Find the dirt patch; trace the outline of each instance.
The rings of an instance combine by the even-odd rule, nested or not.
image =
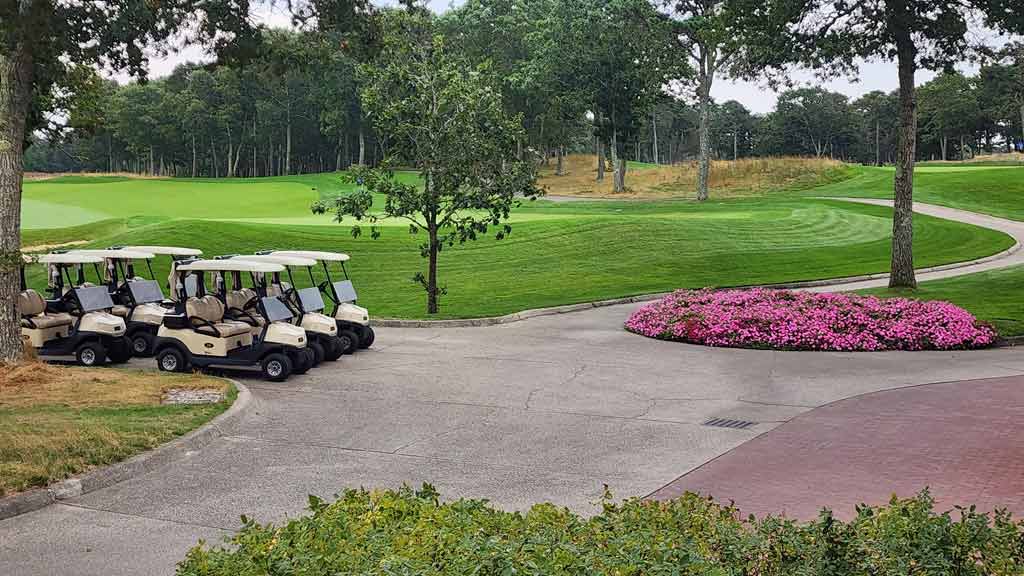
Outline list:
[[[54,250],[66,248],[83,245],[89,242],[86,240],[77,240],[60,243],[48,244],[40,244],[22,247],[21,251],[25,253],[48,252]]]
[[[169,390],[214,390],[224,394],[228,391],[228,383],[223,380],[198,374],[176,375],[161,374],[151,371],[93,368],[51,365],[38,361],[28,361],[15,364],[0,364],[0,408],[27,407],[41,405],[56,405],[78,408],[117,405],[159,405]]]

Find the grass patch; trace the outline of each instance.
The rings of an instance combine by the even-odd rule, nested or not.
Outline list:
[[[947,163],[942,165],[924,166],[915,171],[914,188],[914,197],[916,201],[935,204],[1017,220],[1024,220],[1024,167],[1000,166],[965,166]],[[883,198],[892,199],[894,171],[891,167],[878,168],[860,168],[860,174],[854,178],[807,191],[809,195],[822,196]]]
[[[879,288],[861,291],[863,293],[884,296],[898,296],[923,300],[942,300],[951,302],[973,313],[978,319],[993,324],[1000,336],[1006,337],[1024,336],[1024,300],[1021,293],[1021,288],[1024,284],[1024,266],[1015,266],[1003,269],[980,272],[952,278],[937,280],[921,283],[916,290]]]
[[[539,183],[553,195],[611,198],[695,198],[698,165],[694,162],[672,165],[645,164],[642,169],[631,163],[626,175],[627,192],[619,194],[613,193],[610,172],[603,182],[596,182],[596,157],[591,155],[569,155],[565,161],[565,175],[556,177],[554,165],[541,169]],[[710,186],[712,197],[719,198],[756,195],[783,190],[800,190],[847,179],[858,173],[856,168],[831,159],[785,157],[781,158],[753,158],[734,161],[716,161],[712,163]]]
[[[527,309],[676,289],[797,281],[887,271],[889,264],[891,210],[885,207],[806,199],[761,199],[696,203],[685,202],[605,202],[534,205],[523,210],[544,212],[548,219],[516,223],[511,236],[499,242],[490,237],[444,250],[439,262],[441,283],[450,290],[441,302],[440,319],[497,315]],[[166,222],[123,232],[95,244],[189,244],[209,254],[250,253],[260,248],[341,250],[354,256],[349,266],[361,299],[375,317],[424,318],[424,291],[410,279],[426,266],[416,247],[423,240],[399,227],[387,228],[380,239],[352,239],[346,225],[316,226],[221,223],[199,220]],[[915,221],[915,250],[920,267],[981,257],[1009,248],[1013,239],[999,232],[918,215]],[[41,265],[30,267],[29,281],[38,290],[45,281]],[[159,259],[155,270],[158,278],[166,277],[166,261]],[[298,274],[296,280],[301,287],[309,281]],[[188,230],[188,241],[182,240],[182,230]]]
[[[0,368],[0,447],[0,496],[50,484],[94,467],[114,463],[191,431],[225,410],[233,402],[236,391],[226,380],[197,375],[160,375],[152,372],[55,366],[34,362]],[[228,395],[224,402],[204,405],[160,405],[164,392],[172,388],[222,390]]]

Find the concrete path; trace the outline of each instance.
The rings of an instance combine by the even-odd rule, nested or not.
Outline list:
[[[805,353],[705,348],[651,340],[624,332],[622,325],[635,303],[482,328],[381,329],[376,347],[282,384],[250,381],[254,406],[229,434],[176,464],[90,494],[0,522],[0,574],[171,574],[176,561],[200,538],[214,541],[238,528],[240,513],[274,522],[303,512],[308,493],[328,497],[348,486],[387,487],[431,482],[447,497],[488,498],[501,507],[522,509],[537,501],[551,501],[583,512],[592,511],[606,483],[617,497],[646,496],[689,471],[811,409],[854,395],[915,385],[976,378],[1024,376],[1024,349],[1009,348],[968,352],[871,353]],[[756,423],[744,430],[705,426],[713,418],[745,419]]]
[[[851,398],[808,412],[681,477],[653,495],[657,499],[671,499],[689,491],[725,495],[746,515],[784,514],[793,518],[814,519],[823,507],[835,508],[838,516],[847,519],[855,515],[854,507],[860,503],[885,504],[893,494],[909,498],[927,485],[939,510],[949,510],[958,505],[977,505],[979,511],[989,512],[1004,507],[1019,517],[1024,513],[1024,462],[1019,441],[1024,433],[1024,378],[1012,377],[947,383],[878,392]]]

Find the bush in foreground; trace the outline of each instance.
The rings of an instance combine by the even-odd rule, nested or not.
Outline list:
[[[477,499],[441,503],[431,486],[419,490],[380,491],[348,490],[333,504],[310,497],[311,514],[278,527],[259,524],[243,517],[244,526],[227,548],[195,547],[178,567],[178,574],[240,576],[275,574],[330,575],[374,574],[459,575],[730,575],[867,575],[912,574],[1004,575],[1024,573],[1024,526],[1002,511],[990,516],[962,509],[953,518],[949,513],[936,514],[928,491],[906,500],[893,499],[887,507],[859,507],[855,518],[846,524],[825,511],[813,522],[801,523],[778,518],[740,520],[736,510],[691,493],[667,503],[632,499],[618,504],[606,503],[601,513],[588,519],[550,504],[538,504],[525,513],[500,511]]]
[[[996,333],[991,327],[979,322],[968,312],[948,302],[860,296],[851,294],[798,292],[757,288],[746,290],[680,290],[638,309],[626,322],[626,329],[648,337],[715,346],[805,350],[869,351],[888,350],[942,350],[986,347],[995,341]]]

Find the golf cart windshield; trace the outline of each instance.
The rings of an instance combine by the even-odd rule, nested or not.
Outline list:
[[[158,282],[153,280],[136,280],[128,283],[132,299],[136,305],[163,301],[163,294]]]
[[[293,315],[290,309],[276,297],[262,297],[261,302],[268,321],[273,322],[292,319]]]
[[[114,305],[107,288],[103,286],[75,288],[75,294],[81,306],[82,312],[91,312],[113,308]]]
[[[198,277],[194,274],[188,274],[184,279],[184,284],[187,297],[193,297],[198,295]]]
[[[307,312],[318,312],[324,309],[325,305],[320,290],[316,287],[310,287],[298,290],[297,294],[303,310]]]
[[[349,279],[342,281],[333,282],[334,289],[339,303],[346,303],[355,302],[357,298],[356,292],[352,283]]]

